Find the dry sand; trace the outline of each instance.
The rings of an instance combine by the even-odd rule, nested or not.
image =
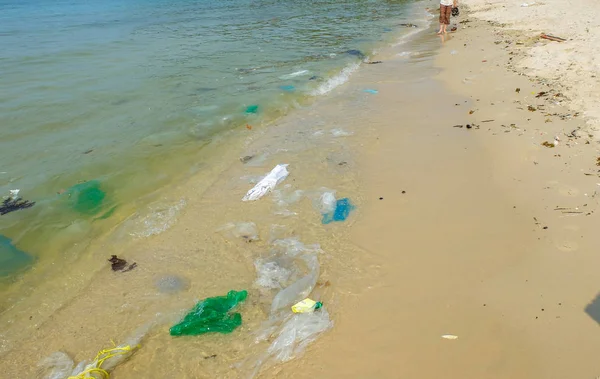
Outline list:
[[[541,77],[554,84],[559,83],[564,87],[561,91],[571,100],[566,103],[572,110],[584,113],[591,128],[597,133],[600,123],[600,92],[596,89],[600,88],[600,55],[595,47],[600,39],[600,27],[598,20],[600,13],[600,4],[594,0],[463,0],[462,2],[470,7],[472,16],[499,24],[504,32],[513,31],[519,38],[513,39],[509,46],[511,51],[516,54],[514,68],[527,75]],[[563,44],[538,39],[541,32],[567,39]],[[518,41],[524,45],[516,45]]]
[[[194,178],[172,192],[171,202],[185,197],[187,205],[172,228],[137,245],[106,245],[107,253],[122,248],[140,267],[120,277],[105,268],[96,273],[94,282],[45,319],[35,313],[18,346],[12,346],[0,362],[0,367],[10,378],[33,377],[35,362],[52,351],[65,350],[79,360],[91,356],[111,338],[121,340],[132,330],[165,309],[186,309],[195,299],[246,286],[255,279],[253,260],[267,249],[269,215],[280,208],[267,199],[247,207],[238,201],[249,185],[236,179],[249,173],[260,174],[274,163],[291,162],[293,188],[329,187],[353,198],[360,208],[346,223],[323,227],[306,201],[293,209],[299,216],[278,219],[288,234],[299,235],[305,243],[320,242],[323,250],[319,292],[336,325],[296,360],[265,370],[260,378],[528,378],[594,378],[600,375],[600,315],[585,310],[600,290],[598,243],[598,175],[596,143],[583,129],[587,121],[563,106],[585,107],[568,101],[563,87],[514,72],[528,45],[516,45],[525,36],[464,14],[459,32],[447,37],[435,57],[431,52],[440,39],[424,34],[411,43],[382,50],[377,58],[385,63],[362,68],[340,92],[351,94],[322,101],[246,142],[246,153],[269,150],[274,154],[264,165],[253,168],[236,163],[217,176]],[[253,353],[251,333],[265,318],[265,299],[251,288],[251,299],[244,309],[244,325],[232,335],[181,339],[169,338],[165,326],[151,334],[138,353],[114,372],[113,378],[241,378],[234,365]],[[221,238],[214,229],[241,216],[256,222],[264,239],[251,244]],[[156,274],[165,269],[193,279],[189,291],[168,298],[152,289]],[[342,139],[327,137],[333,128],[355,133]],[[560,141],[555,148],[541,146],[557,137]],[[378,89],[378,95],[363,94],[365,87]],[[223,157],[224,162],[236,160],[234,152]]]

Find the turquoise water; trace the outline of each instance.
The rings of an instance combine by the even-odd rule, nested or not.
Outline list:
[[[364,58],[348,50],[359,50],[366,55],[380,42],[390,38],[396,24],[410,20],[405,18],[408,1],[366,1],[148,0],[63,1],[59,0],[0,0],[0,126],[0,195],[19,188],[21,196],[38,203],[32,208],[0,216],[0,235],[11,240],[17,250],[27,252],[33,258],[18,261],[31,262],[52,250],[62,250],[109,227],[112,213],[124,205],[141,199],[189,171],[199,152],[216,135],[247,124],[260,125],[324,94],[347,79],[342,70],[360,62]],[[100,183],[101,203],[90,212],[73,207],[73,185],[95,179]],[[102,228],[82,227],[70,238],[56,238],[57,234],[81,220],[105,222]],[[0,262],[12,253],[0,249]]]

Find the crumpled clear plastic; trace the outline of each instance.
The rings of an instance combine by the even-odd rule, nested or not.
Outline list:
[[[228,223],[216,231],[220,233],[227,238],[232,239],[242,239],[248,242],[256,241],[259,240],[259,235],[257,227],[255,223],[251,222],[240,222],[236,223]]]
[[[273,291],[278,290],[272,301],[269,318],[261,326],[256,335],[256,343],[273,340],[265,351],[253,360],[251,368],[251,377],[257,375],[262,367],[280,362],[284,362],[300,356],[306,347],[322,333],[333,326],[332,322],[326,309],[321,308],[311,313],[293,314],[288,307],[307,297],[313,290],[319,277],[320,269],[318,256],[322,251],[318,245],[305,245],[296,238],[288,238],[274,241],[270,256],[257,260],[255,264],[258,274],[257,285]]]

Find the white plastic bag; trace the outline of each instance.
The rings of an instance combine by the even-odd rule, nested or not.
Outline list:
[[[253,201],[257,200],[262,197],[266,194],[271,191],[282,181],[289,175],[287,168],[288,164],[279,164],[264,178],[258,183],[243,197],[242,201]]]

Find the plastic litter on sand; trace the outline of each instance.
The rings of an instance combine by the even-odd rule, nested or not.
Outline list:
[[[251,189],[242,199],[242,201],[254,201],[259,199],[272,190],[282,181],[289,175],[287,168],[288,164],[279,164],[264,178]]]
[[[348,198],[344,198],[336,201],[335,210],[323,215],[322,222],[324,224],[328,224],[332,222],[338,222],[345,221],[348,217],[350,215],[351,211],[355,209],[355,207]]]
[[[242,318],[240,313],[232,312],[240,303],[244,302],[247,297],[247,291],[244,290],[239,292],[232,290],[225,296],[221,296],[208,298],[197,303],[195,307],[185,316],[181,322],[170,328],[170,333],[172,336],[193,335],[198,335],[213,332],[226,333],[230,333],[242,324]]]
[[[259,238],[258,230],[255,223],[251,222],[241,222],[237,223],[228,223],[216,231],[220,233],[224,236],[230,239],[242,239],[248,242],[256,241],[260,239]]]

